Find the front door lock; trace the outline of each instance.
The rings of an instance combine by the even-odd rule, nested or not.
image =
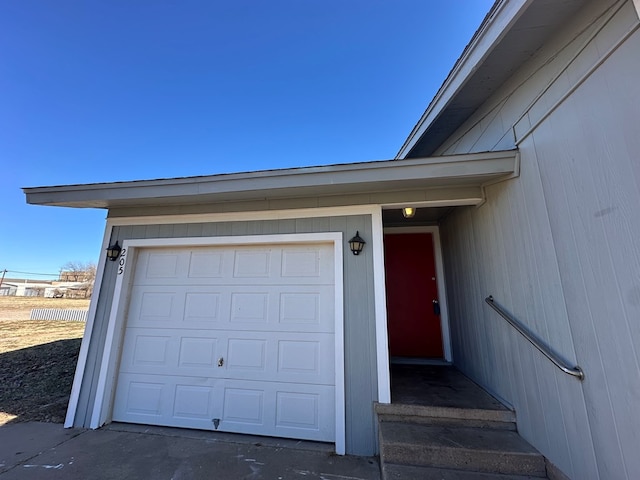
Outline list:
[[[224,359],[225,358],[221,357],[219,358],[217,363],[218,367],[222,367],[224,364]]]

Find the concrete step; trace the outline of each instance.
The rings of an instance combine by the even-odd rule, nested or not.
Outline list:
[[[447,427],[398,422],[379,422],[381,464],[385,467],[390,464],[421,466],[486,473],[546,477],[545,458],[515,432],[509,430],[499,429],[459,427]]]
[[[385,480],[488,480],[540,480],[540,477],[516,475],[510,475],[486,473],[428,467],[423,467],[403,465],[395,465],[393,464],[384,466],[382,474]]]
[[[505,409],[499,410],[491,409],[464,408],[403,404],[376,404],[375,408],[379,421],[426,424],[445,426],[455,426],[516,430],[516,417],[513,411]]]

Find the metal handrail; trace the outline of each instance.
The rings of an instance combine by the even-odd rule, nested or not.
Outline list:
[[[491,295],[484,299],[486,303],[490,306],[512,326],[526,339],[562,371],[583,381],[585,377],[583,370],[578,366],[572,367],[566,364],[562,358],[554,352],[538,338],[532,333],[528,329],[500,307],[494,303],[493,297]]]

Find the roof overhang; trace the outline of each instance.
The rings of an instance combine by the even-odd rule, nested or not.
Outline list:
[[[23,188],[28,204],[88,208],[118,208],[150,206],[188,205],[221,202],[239,202],[255,200],[296,198],[452,187],[480,186],[514,174],[517,170],[517,150],[392,161],[382,161],[322,166],[193,177],[124,182]]]
[[[397,154],[398,159],[431,156],[494,92],[556,32],[567,19],[590,0],[497,0],[441,87]]]

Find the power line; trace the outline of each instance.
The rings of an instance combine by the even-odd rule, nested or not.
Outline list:
[[[53,276],[58,277],[59,275],[59,273],[53,274],[45,273],[41,273],[25,272],[17,271],[5,270],[5,272],[10,273],[15,273],[27,275],[32,275],[49,276]]]

